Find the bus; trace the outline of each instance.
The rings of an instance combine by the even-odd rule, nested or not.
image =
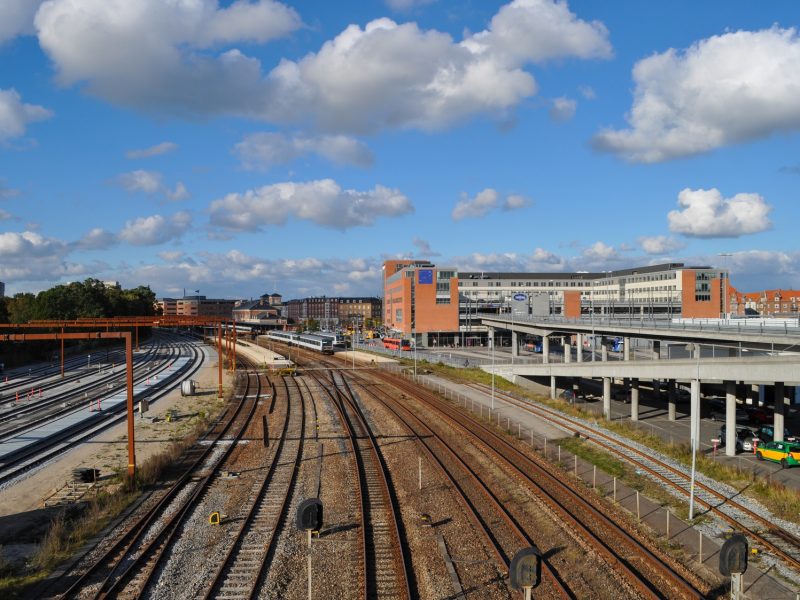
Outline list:
[[[384,348],[393,350],[410,351],[411,349],[410,340],[404,339],[384,337],[383,342]]]

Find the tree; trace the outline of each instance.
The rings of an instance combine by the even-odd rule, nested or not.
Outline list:
[[[309,331],[319,331],[320,329],[320,324],[318,320],[311,318],[309,318],[306,322],[306,329]]]

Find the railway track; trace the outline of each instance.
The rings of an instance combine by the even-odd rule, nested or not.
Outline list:
[[[116,423],[126,419],[126,402],[120,402],[113,408],[93,413],[88,413],[86,417],[58,427],[53,425],[76,411],[86,410],[86,406],[81,401],[79,408],[73,406],[39,418],[36,425],[22,427],[14,434],[23,437],[24,445],[19,448],[0,457],[0,484],[11,482],[36,467],[91,438]],[[172,379],[189,376],[197,370],[202,363],[202,354],[194,345],[188,348],[191,357],[182,370],[174,370],[162,381],[165,383]],[[27,432],[32,431],[33,427],[51,427],[53,432],[32,443],[24,438]],[[156,388],[151,388],[147,393],[151,399],[157,398],[168,390],[160,391]],[[171,368],[169,360],[163,362],[158,371],[151,371],[150,374],[164,372]],[[136,378],[139,383],[149,375],[146,373],[139,373]]]
[[[612,565],[617,572],[644,597],[659,598],[666,595],[683,598],[702,598],[702,593],[690,581],[674,571],[672,566],[608,516],[576,487],[569,485],[560,474],[522,452],[502,436],[427,390],[422,390],[413,383],[381,372],[379,376],[424,403],[439,416],[459,427],[478,445],[491,455],[524,485],[550,506],[571,529],[579,533],[605,561]]]
[[[396,400],[384,389],[372,386],[361,377],[355,377],[362,386],[363,390],[388,410],[411,434],[431,462],[449,483],[465,513],[484,541],[485,547],[495,556],[499,576],[507,587],[506,579],[511,559],[516,552],[524,548],[535,546],[536,542],[476,471],[462,457],[461,452],[426,423],[422,418],[403,403]],[[543,570],[547,586],[536,590],[538,595],[546,594],[550,597],[565,598],[577,598],[563,579],[551,565],[548,559],[543,559]],[[509,587],[508,594],[513,593]]]
[[[224,599],[248,600],[258,597],[260,586],[266,579],[269,565],[275,554],[281,528],[288,517],[288,508],[303,455],[303,448],[306,429],[306,407],[305,396],[296,379],[283,377],[282,381],[287,399],[282,427],[265,476],[260,482],[255,481],[250,492],[253,499],[222,562],[216,570],[210,584],[203,595],[205,599],[217,598]]]
[[[577,434],[619,458],[627,461],[677,492],[688,498],[690,493],[690,474],[685,471],[659,459],[652,451],[591,426],[581,421],[544,406],[532,404],[509,394],[495,390],[496,396],[573,434]],[[757,544],[781,559],[794,569],[800,571],[800,539],[737,501],[735,497],[730,497],[696,480],[695,502],[736,529],[746,534]],[[471,386],[485,393],[489,389],[476,383]]]
[[[387,467],[379,450],[377,442],[358,403],[342,375],[335,371],[331,371],[329,381],[316,372],[310,374],[329,396],[334,405],[342,423],[354,458],[359,506],[362,523],[360,537],[363,585],[361,598],[395,598],[409,600],[413,598],[410,583],[410,559],[407,552],[407,543],[401,533],[401,520],[398,500],[392,490]]]
[[[202,437],[207,443],[196,443],[184,459],[188,467],[163,496],[133,522],[126,531],[96,557],[80,573],[69,579],[65,590],[60,594],[60,598],[104,598],[110,596],[140,597],[147,586],[160,560],[184,518],[200,500],[217,472],[231,453],[250,422],[261,394],[261,382],[257,375],[247,374],[243,384],[237,386],[235,400]]]

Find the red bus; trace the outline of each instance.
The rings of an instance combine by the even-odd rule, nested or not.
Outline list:
[[[386,349],[406,351],[411,351],[410,341],[406,339],[391,338],[385,337],[383,340],[383,344]]]

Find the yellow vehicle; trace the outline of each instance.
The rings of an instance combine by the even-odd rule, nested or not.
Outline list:
[[[800,444],[796,443],[788,442],[771,441],[757,447],[756,453],[759,460],[768,460],[780,463],[782,468],[786,468],[790,466],[796,466],[800,465]]]
[[[367,330],[364,335],[365,339],[374,339],[375,337],[375,332],[372,330]]]

